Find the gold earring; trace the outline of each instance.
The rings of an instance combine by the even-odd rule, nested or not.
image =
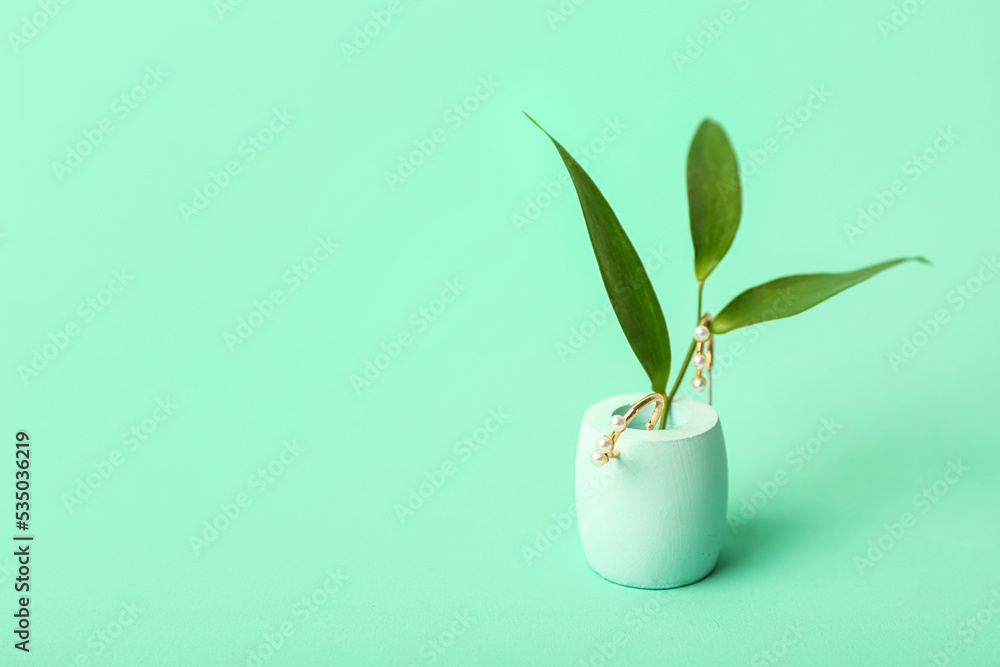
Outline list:
[[[652,430],[659,420],[664,408],[666,400],[662,394],[655,392],[646,396],[632,406],[624,416],[614,415],[611,419],[612,433],[608,435],[603,435],[598,439],[596,448],[589,458],[595,466],[604,466],[610,459],[619,457],[620,453],[615,446],[619,437],[634,417],[650,403],[655,402],[653,413],[646,426],[646,430]]]
[[[692,387],[697,393],[709,388],[708,403],[711,404],[711,371],[713,356],[713,337],[709,328],[710,317],[708,312],[701,317],[698,325],[693,332],[696,343],[695,353],[692,359],[695,370],[695,376],[692,380]]]

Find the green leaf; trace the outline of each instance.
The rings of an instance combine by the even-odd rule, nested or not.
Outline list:
[[[555,145],[572,179],[578,195],[589,235],[608,297],[623,331],[633,351],[650,379],[653,391],[664,392],[670,370],[671,361],[668,331],[660,305],[640,259],[609,204],[591,178],[570,154],[529,115],[525,114]]]
[[[927,264],[931,263],[922,257],[912,257],[887,261],[851,272],[795,275],[777,279],[747,290],[736,297],[711,320],[710,327],[713,333],[721,334],[746,326],[796,315],[853,286],[883,271],[906,261],[917,261]]]
[[[695,276],[701,284],[722,260],[732,244],[740,222],[742,197],[736,156],[722,128],[711,120],[706,119],[701,124],[692,140],[687,159],[687,184],[690,224],[695,256]]]

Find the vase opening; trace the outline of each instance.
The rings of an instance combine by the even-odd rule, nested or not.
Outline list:
[[[683,406],[676,402],[672,402],[667,418],[666,425],[666,430],[682,426],[689,421],[690,416]],[[647,406],[636,415],[628,425],[628,429],[644,430],[649,419],[651,418],[654,405]],[[625,415],[633,405],[627,404],[617,408],[612,412],[612,416],[617,415]],[[653,429],[659,429],[657,424]]]

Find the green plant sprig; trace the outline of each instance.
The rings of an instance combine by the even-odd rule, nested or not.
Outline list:
[[[694,352],[696,341],[692,340],[670,392],[665,391],[670,372],[671,356],[668,329],[658,300],[640,259],[608,202],[588,174],[570,154],[529,115],[525,114],[555,145],[576,189],[593,249],[610,302],[630,346],[649,378],[652,390],[666,395],[666,402],[659,428],[664,429],[671,404],[686,373]],[[725,133],[718,124],[706,118],[693,136],[687,159],[686,180],[697,292],[698,313],[696,324],[703,317],[702,300],[705,281],[727,253],[738,230],[742,212],[742,195],[736,156]],[[708,321],[711,334],[722,334],[744,327],[798,314],[887,269],[907,261],[929,262],[921,256],[890,260],[849,272],[794,275],[776,279],[743,291]]]

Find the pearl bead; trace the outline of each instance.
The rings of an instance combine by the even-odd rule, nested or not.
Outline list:
[[[590,459],[594,466],[602,466],[607,463],[608,459],[607,455],[600,452],[596,451],[591,454]]]
[[[610,453],[612,451],[614,444],[609,436],[603,436],[597,440],[597,451],[606,454]]]
[[[625,429],[627,424],[623,416],[619,415],[616,415],[611,418],[611,425],[614,431],[621,431]]]
[[[708,328],[704,325],[700,325],[695,328],[694,332],[694,336],[695,340],[699,342],[703,342],[707,340],[710,336],[710,332]]]
[[[695,354],[693,357],[693,364],[696,369],[702,369],[706,367],[707,361],[707,357],[703,354]]]
[[[693,389],[697,392],[702,392],[706,387],[708,383],[705,377],[695,377],[692,381],[692,385]]]

